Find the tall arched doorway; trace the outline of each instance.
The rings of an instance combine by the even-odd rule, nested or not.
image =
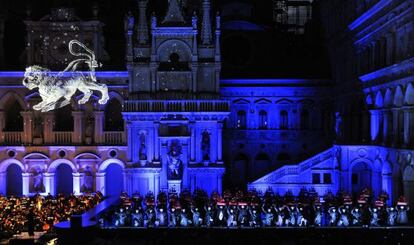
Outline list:
[[[413,206],[414,198],[414,167],[412,166],[408,166],[404,169],[403,176],[403,193],[407,200],[410,205]]]
[[[356,164],[352,167],[351,179],[352,189],[353,196],[358,194],[365,188],[371,188],[372,182],[372,170],[368,163],[362,162],[360,162]]]
[[[230,181],[234,187],[238,187],[240,188],[245,187],[248,177],[248,157],[244,154],[238,154],[233,161],[231,166],[230,173]]]
[[[263,176],[264,175],[270,170],[271,165],[271,161],[268,155],[264,153],[260,153],[255,157],[254,168],[254,179],[256,179]]]
[[[6,171],[6,195],[9,196],[13,195],[14,196],[21,196],[22,194],[22,169],[16,164],[12,164],[10,165],[9,165]]]
[[[73,191],[73,181],[72,168],[67,164],[62,163],[56,168],[55,175],[55,180],[56,194],[60,194],[69,195],[74,192]]]
[[[108,196],[119,196],[122,191],[123,191],[124,187],[124,182],[123,169],[120,165],[115,163],[112,163],[107,166],[105,173],[106,171],[105,178],[105,194]]]

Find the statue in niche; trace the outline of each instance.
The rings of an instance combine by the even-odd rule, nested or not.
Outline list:
[[[35,170],[34,168],[32,172],[33,176],[33,182],[32,191],[35,192],[44,192],[43,177],[43,171],[41,169],[37,168]]]
[[[157,18],[154,12],[153,11],[151,18],[151,28],[154,29],[156,28],[157,24]]]
[[[82,191],[85,192],[92,192],[93,190],[93,174],[89,166],[87,166],[84,172],[83,181]]]
[[[202,134],[202,140],[201,145],[202,157],[204,161],[206,161],[210,160],[210,136],[209,132],[205,131]]]
[[[171,145],[170,150],[167,155],[168,159],[168,178],[171,179],[177,179],[181,178],[181,168],[182,164],[181,155],[181,149],[177,142],[173,142]]]
[[[139,155],[139,159],[142,160],[147,160],[146,149],[146,145],[145,143],[146,139],[145,134],[146,133],[142,132],[140,134],[139,141],[140,139]]]
[[[343,127],[342,123],[343,121],[342,122],[342,117],[340,113],[341,112],[336,112],[335,115],[335,130],[337,139],[341,138],[342,136]]]
[[[198,20],[195,10],[192,17],[192,25],[193,29],[197,29],[198,23],[197,25]]]

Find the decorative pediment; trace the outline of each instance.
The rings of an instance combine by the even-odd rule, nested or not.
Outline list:
[[[101,159],[100,157],[93,153],[85,152],[87,153],[82,153],[76,156],[75,159],[77,161],[100,161]]]
[[[34,152],[36,153],[30,153],[23,157],[23,161],[24,163],[33,162],[45,162],[45,163],[49,161],[51,159],[48,156],[42,153]]]
[[[281,99],[275,102],[277,104],[293,104],[293,101],[286,99]]]
[[[256,104],[271,104],[271,101],[267,99],[261,98],[263,99],[256,100],[255,103]]]
[[[233,104],[250,104],[250,101],[249,101],[245,99],[238,99],[234,101],[233,100]]]

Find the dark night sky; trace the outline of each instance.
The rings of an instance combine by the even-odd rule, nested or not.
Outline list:
[[[317,17],[309,25],[307,33],[299,37],[277,32],[272,29],[272,0],[238,0],[236,1],[250,3],[253,8],[251,18],[240,18],[236,16],[231,19],[245,20],[265,27],[266,31],[258,33],[251,32],[229,31],[223,30],[222,41],[223,69],[223,77],[273,77],[309,77],[326,78],[330,76],[329,67],[323,42],[321,28]],[[97,1],[99,6],[99,20],[105,23],[104,33],[105,39],[105,48],[108,52],[111,59],[104,66],[106,70],[125,70],[124,54],[125,42],[123,28],[124,15],[130,10],[136,10],[136,2],[132,0],[102,0],[96,1],[76,0],[0,0],[0,7],[5,19],[5,34],[4,43],[6,66],[1,70],[20,70],[25,67],[22,55],[25,44],[25,27],[23,21],[27,18],[28,6],[30,6],[30,19],[38,20],[50,12],[50,8],[66,6],[75,8],[78,16],[85,21],[92,18],[92,6]],[[162,19],[167,7],[167,0],[149,0],[148,15],[154,11]],[[235,0],[212,0],[214,12],[221,11],[226,4]],[[245,64],[241,65],[237,62],[241,59],[250,60]],[[191,14],[193,10],[191,6],[185,11]],[[198,4],[196,0],[193,8],[197,9]]]

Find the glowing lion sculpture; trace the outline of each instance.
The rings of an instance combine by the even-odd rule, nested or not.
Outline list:
[[[72,40],[69,44],[69,49],[70,53],[76,56],[85,56],[86,58],[77,59],[69,63],[65,70],[53,76],[49,69],[38,66],[33,66],[27,67],[24,75],[23,84],[25,86],[30,90],[37,88],[39,89],[39,93],[42,100],[39,104],[33,106],[33,110],[39,110],[45,112],[65,106],[69,104],[72,97],[78,89],[80,91],[85,95],[77,102],[80,104],[85,104],[90,98],[93,93],[93,90],[99,91],[102,95],[101,99],[97,102],[100,104],[106,104],[109,99],[107,85],[96,82],[95,72],[95,68],[99,66],[95,59],[94,53],[77,40]],[[77,44],[86,50],[90,54],[82,53],[75,53],[72,48],[73,44]],[[76,71],[77,67],[82,63],[86,63],[91,71],[85,72]]]

